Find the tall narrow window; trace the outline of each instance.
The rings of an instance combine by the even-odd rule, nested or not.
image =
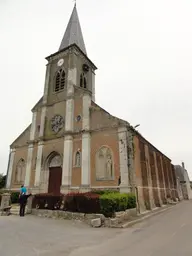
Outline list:
[[[65,71],[61,69],[61,70],[58,71],[56,75],[55,86],[54,90],[55,92],[59,92],[59,91],[64,89],[65,85]]]
[[[61,74],[61,87],[60,85],[61,90],[64,89],[65,83],[65,74],[64,69]]]
[[[87,88],[87,84],[85,76],[84,78],[84,86],[85,90]]]
[[[79,151],[77,151],[75,157],[75,165],[76,167],[80,167],[81,165],[81,155]]]
[[[56,76],[55,90],[55,92],[59,91],[60,85],[60,72],[58,72]]]
[[[83,72],[80,76],[80,87],[85,88],[86,90],[87,86],[87,81],[84,73]]]
[[[83,75],[81,73],[80,80],[80,87],[83,87]]]

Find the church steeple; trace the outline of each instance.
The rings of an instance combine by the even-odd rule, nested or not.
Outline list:
[[[95,101],[95,71],[97,68],[92,61],[88,58],[84,42],[80,24],[76,7],[75,4],[64,35],[60,46],[59,51],[52,54],[45,59],[48,61],[47,67],[46,80],[44,91],[44,104],[55,104],[60,100],[66,100],[68,96],[72,96],[76,93],[80,96],[82,92],[89,94],[93,101]]]
[[[77,11],[76,4],[75,2],[75,4],[69,21],[64,35],[60,46],[59,51],[73,44],[76,44],[86,56],[87,54],[85,45],[81,28]]]

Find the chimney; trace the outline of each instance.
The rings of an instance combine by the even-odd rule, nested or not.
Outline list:
[[[185,169],[185,165],[183,161],[182,164],[182,168]]]

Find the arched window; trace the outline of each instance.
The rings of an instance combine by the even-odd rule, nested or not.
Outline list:
[[[24,159],[20,159],[18,163],[17,163],[15,175],[15,183],[23,184],[25,179],[25,163]]]
[[[59,92],[59,91],[64,89],[65,85],[65,71],[61,69],[61,70],[58,71],[56,75],[55,84],[54,92],[55,90],[55,92]]]
[[[87,86],[87,81],[84,73],[83,72],[80,76],[80,87],[85,88],[86,90]]]
[[[75,167],[80,167],[81,165],[81,154],[78,150],[75,155]]]
[[[104,146],[99,149],[99,150],[96,154],[96,178],[99,180],[110,180],[114,179],[114,165],[112,152],[109,147]]]

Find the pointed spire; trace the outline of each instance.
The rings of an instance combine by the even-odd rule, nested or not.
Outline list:
[[[61,50],[73,44],[75,44],[82,50],[85,55],[87,55],[87,54],[84,41],[82,32],[80,24],[76,7],[76,1],[69,21],[63,38],[60,46],[59,50]]]

